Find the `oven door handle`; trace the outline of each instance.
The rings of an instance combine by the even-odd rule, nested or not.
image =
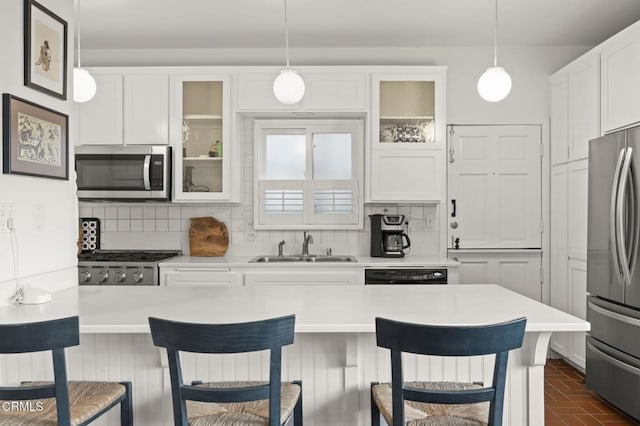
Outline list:
[[[144,189],[148,191],[152,190],[151,189],[150,178],[151,180],[150,171],[151,155],[145,155],[145,157],[143,167],[143,171]]]

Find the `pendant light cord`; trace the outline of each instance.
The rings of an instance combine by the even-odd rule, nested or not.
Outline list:
[[[495,0],[495,11],[494,32],[494,67],[497,67],[497,36],[498,16],[498,0]]]
[[[75,13],[75,19],[77,30],[77,53],[78,63],[77,67],[81,69],[81,59],[80,38],[80,25],[79,16],[80,0],[77,0],[76,8]]]
[[[288,29],[288,25],[287,4],[287,0],[284,0],[284,11],[285,31],[285,35],[286,57],[286,68],[289,68],[289,50]]]

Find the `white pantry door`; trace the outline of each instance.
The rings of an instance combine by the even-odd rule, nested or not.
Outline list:
[[[453,248],[454,240],[459,239],[459,249],[485,248],[541,248],[541,127],[537,125],[486,125],[482,126],[450,126],[449,132],[448,195],[449,208],[447,217],[449,240],[449,248]]]

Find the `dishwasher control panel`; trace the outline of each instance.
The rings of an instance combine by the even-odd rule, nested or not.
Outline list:
[[[389,284],[420,285],[443,284],[447,284],[447,269],[428,269],[387,268],[383,269],[365,269],[365,285],[382,285]]]

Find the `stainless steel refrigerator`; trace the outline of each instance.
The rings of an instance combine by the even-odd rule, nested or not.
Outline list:
[[[586,385],[614,405],[640,420],[640,268],[638,260],[638,250],[640,241],[640,127],[610,134],[590,141],[589,148],[587,288],[587,319],[592,325],[587,337],[586,358]]]

